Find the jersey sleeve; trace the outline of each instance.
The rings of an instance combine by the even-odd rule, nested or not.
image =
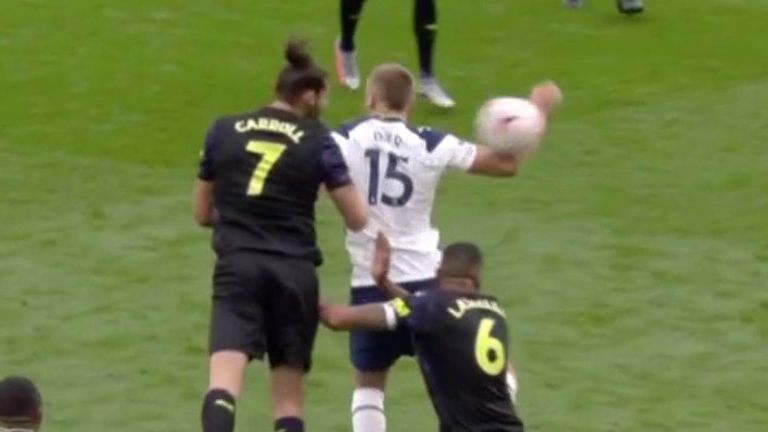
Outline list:
[[[330,190],[345,186],[351,183],[351,179],[348,168],[339,146],[330,133],[326,131],[321,136],[322,143],[320,160],[321,168],[321,179],[326,188]]]
[[[427,144],[427,149],[440,164],[444,167],[468,171],[474,162],[477,152],[477,146],[461,139],[454,135],[426,128],[420,128],[420,134]]]
[[[203,148],[200,153],[200,158],[198,172],[198,179],[205,181],[210,181],[214,180],[215,176],[213,160],[214,150],[216,143],[216,138],[217,122],[214,123],[207,132]]]

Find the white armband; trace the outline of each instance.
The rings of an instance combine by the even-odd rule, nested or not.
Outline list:
[[[506,377],[506,381],[508,390],[511,398],[514,403],[516,403],[516,398],[518,390],[518,383],[516,378],[514,374],[510,371],[508,371]]]
[[[392,304],[387,303],[382,305],[385,313],[386,321],[388,329],[393,330],[397,327],[397,314]]]

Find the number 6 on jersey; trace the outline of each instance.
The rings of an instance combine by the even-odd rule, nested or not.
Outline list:
[[[489,375],[494,376],[503,372],[506,367],[506,358],[505,347],[501,340],[493,337],[492,332],[497,320],[489,318],[485,318],[480,321],[475,344],[475,354],[478,365],[483,372]]]

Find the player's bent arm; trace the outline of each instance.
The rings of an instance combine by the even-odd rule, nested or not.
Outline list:
[[[495,177],[510,177],[515,176],[518,172],[521,156],[507,152],[497,151],[487,146],[477,145],[475,157],[468,171],[473,174]]]
[[[367,222],[367,218],[368,208],[366,203],[356,187],[351,183],[329,191],[329,195],[337,209],[344,219],[347,227],[351,230],[356,232],[362,230],[365,226]]]
[[[386,308],[384,304],[370,304],[358,306],[321,306],[321,321],[327,327],[335,331],[356,330],[386,330],[394,327],[396,320],[395,312]]]
[[[198,179],[195,184],[194,191],[194,219],[201,227],[208,227],[212,226],[214,219],[213,196],[213,182]]]

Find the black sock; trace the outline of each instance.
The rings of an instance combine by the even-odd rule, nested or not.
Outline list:
[[[297,417],[283,417],[275,421],[274,430],[280,432],[304,432],[304,425],[303,420]]]
[[[235,421],[235,399],[229,392],[218,389],[213,389],[208,392],[205,397],[202,412],[202,418],[203,432],[230,432],[234,431]]]
[[[417,40],[420,69],[422,77],[433,77],[433,54],[437,30],[437,14],[435,0],[415,0],[414,23],[414,28]]]
[[[341,0],[341,26],[342,30],[341,37],[341,48],[343,51],[350,52],[355,50],[355,45],[354,38],[360,16],[365,0]]]

